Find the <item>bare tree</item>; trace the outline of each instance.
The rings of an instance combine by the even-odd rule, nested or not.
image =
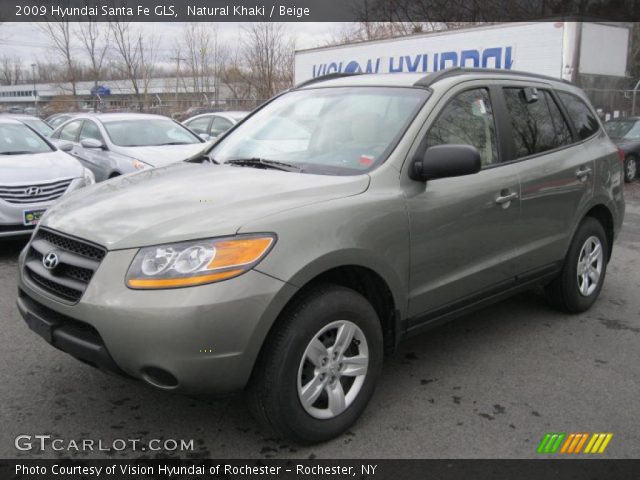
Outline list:
[[[41,31],[45,34],[51,43],[53,50],[60,59],[65,68],[65,81],[70,82],[72,98],[76,101],[77,66],[74,55],[72,51],[72,39],[73,35],[69,21],[61,21],[50,21],[36,24]]]
[[[240,46],[240,42],[235,42],[235,48],[227,50],[224,63],[222,62],[218,71],[219,84],[225,86],[231,94],[231,99],[235,100],[251,98],[251,85],[245,79],[246,75],[243,73],[242,56]]]
[[[251,84],[259,99],[263,100],[269,98],[281,90],[290,86],[293,78],[293,65],[294,47],[293,42],[287,35],[283,23],[269,23],[253,23],[243,28],[244,42],[243,41],[245,66],[248,67],[244,72],[245,79]]]
[[[87,22],[81,22],[77,35],[82,44],[89,61],[90,67],[90,72],[95,88],[97,88],[101,77],[104,62],[106,54],[108,48],[109,32],[108,26],[103,23],[97,22],[95,18],[90,17]],[[97,109],[97,102],[93,107]]]
[[[149,105],[149,88],[152,77],[153,78],[156,65],[157,47],[156,49],[157,41],[154,33],[145,38],[141,35],[138,36],[141,78],[143,85],[144,106]]]
[[[209,87],[209,63],[211,55],[212,43],[211,32],[205,24],[194,22],[185,25],[183,33],[183,46],[185,57],[185,67],[191,81],[192,91],[197,94],[201,94],[210,90]]]
[[[19,83],[24,77],[23,63],[20,57],[3,54],[0,58],[0,82],[5,85],[14,85]]]
[[[117,53],[119,60],[117,63],[123,77],[127,79],[131,82],[134,93],[137,100],[139,109],[143,108],[142,93],[138,81],[141,75],[142,69],[141,60],[142,54],[141,50],[142,44],[142,36],[133,31],[129,21],[121,20],[117,20],[109,23],[111,33],[111,37],[115,43]]]

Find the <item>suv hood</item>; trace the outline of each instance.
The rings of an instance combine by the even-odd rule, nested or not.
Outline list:
[[[161,167],[190,158],[207,148],[211,144],[205,143],[196,143],[198,144],[176,145],[150,146],[142,147],[126,147],[126,154],[131,157],[137,159],[154,167]]]
[[[37,154],[11,155],[0,155],[0,184],[5,185],[10,185],[14,184],[21,185],[44,183],[61,179],[81,177],[83,174],[83,168],[79,162],[69,155],[61,151],[53,151]]]
[[[178,163],[165,167],[123,176],[85,188],[65,197],[45,214],[40,224],[102,245],[109,249],[132,248],[178,241],[235,234],[247,222],[279,212],[315,203],[363,193],[369,185],[369,176],[328,176],[230,166],[220,166],[208,164]]]

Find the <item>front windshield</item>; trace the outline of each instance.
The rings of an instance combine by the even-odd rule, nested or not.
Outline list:
[[[605,129],[610,137],[610,138],[618,140],[622,139],[629,140],[635,140],[640,139],[640,121],[632,120],[626,120],[624,121],[613,121],[605,123]]]
[[[170,120],[156,119],[139,119],[108,121],[103,122],[106,130],[113,144],[125,147],[152,146],[171,145],[180,145],[202,143],[201,139],[184,127]]]
[[[27,119],[22,122],[35,130],[39,133],[44,136],[49,136],[53,129],[53,128],[43,121],[39,119]]]
[[[214,146],[209,155],[216,161],[222,163],[235,160],[260,159],[286,163],[300,168],[303,172],[340,175],[358,174],[370,170],[384,161],[428,96],[428,91],[413,88],[349,87],[323,88],[293,91],[278,98],[257,112]]]
[[[23,124],[0,124],[0,155],[8,155],[31,154],[49,152],[53,150],[43,139],[32,130]]]

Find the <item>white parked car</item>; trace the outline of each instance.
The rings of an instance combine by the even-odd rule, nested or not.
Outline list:
[[[86,169],[75,159],[55,146],[34,130],[17,120],[0,116],[0,237],[7,237],[31,234],[46,209],[62,196],[81,187],[94,183],[94,177],[90,170]]]
[[[191,158],[206,148],[208,144],[204,139],[179,123],[164,116],[134,113],[109,113],[105,114],[79,114],[57,128],[51,135],[52,141],[65,141],[73,143],[70,153],[94,173],[97,182],[120,175],[144,169],[161,166]]]

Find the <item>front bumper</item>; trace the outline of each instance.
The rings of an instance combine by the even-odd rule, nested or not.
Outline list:
[[[29,326],[56,347],[86,362],[108,371],[123,374],[146,382],[158,388],[193,394],[222,394],[240,390],[246,385],[265,337],[283,307],[296,291],[295,287],[269,276],[253,270],[233,279],[214,284],[178,289],[149,291],[128,289],[124,282],[126,272],[137,249],[108,252],[79,302],[74,305],[64,304],[34,284],[22,273],[26,248],[20,256],[20,274],[18,307]]]

